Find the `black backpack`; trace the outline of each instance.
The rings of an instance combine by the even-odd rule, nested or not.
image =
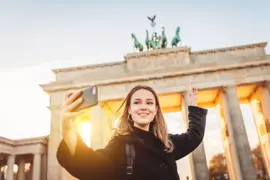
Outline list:
[[[126,143],[125,145],[126,155],[127,162],[126,173],[127,177],[129,180],[132,179],[133,167],[135,156],[135,150],[134,145],[130,143]]]

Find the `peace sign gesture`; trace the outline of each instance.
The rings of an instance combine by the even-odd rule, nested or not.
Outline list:
[[[197,106],[197,98],[198,90],[192,87],[191,85],[191,81],[189,81],[186,92],[185,96],[186,100],[188,106]]]

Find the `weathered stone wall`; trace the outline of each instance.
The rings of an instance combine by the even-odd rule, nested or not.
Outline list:
[[[167,49],[163,49],[156,51],[132,53],[125,56],[125,61],[121,62],[101,64],[102,65],[92,65],[88,66],[67,68],[55,70],[54,71],[56,75],[56,84],[61,84],[66,82],[73,83],[78,83],[88,81],[95,83],[101,80],[133,77],[139,75],[146,74],[144,75],[152,74],[156,74],[160,72],[167,72],[171,70],[174,71],[177,69],[181,71],[182,69],[196,67],[207,64],[212,66],[215,65],[233,63],[246,62],[250,60],[259,59],[266,55],[265,50],[266,43],[259,43],[257,44],[215,49],[205,51],[191,52],[189,48],[185,47]]]
[[[266,55],[264,47],[265,47],[265,43],[261,44],[248,45],[225,48],[221,48],[212,50],[200,51],[191,53],[191,63],[194,64],[207,64],[212,63],[221,64],[225,63],[238,61],[242,59],[245,60],[252,59],[258,57],[264,56]]]
[[[241,84],[254,83],[266,80],[266,79],[270,80],[270,57],[266,56],[262,61],[263,63],[259,63],[255,60],[253,64],[244,68],[230,68],[230,66],[225,70],[215,70],[213,67],[206,70],[205,67],[197,68],[193,68],[192,71],[187,70],[179,71],[170,71],[171,74],[175,73],[177,75],[171,76],[167,73],[164,75],[153,75],[153,77],[146,76],[134,77],[133,82],[132,80],[118,79],[119,83],[114,83],[114,81],[102,83],[100,80],[100,85],[97,83],[99,87],[99,100],[102,101],[124,98],[127,93],[130,89],[136,85],[140,84],[144,84],[152,86],[159,94],[166,93],[182,92],[184,91],[189,80],[192,80],[193,84],[198,88],[202,89],[207,88],[212,88],[230,85],[236,85]],[[51,108],[54,109],[60,106],[63,99],[64,95],[68,88],[76,87],[81,87],[90,85],[94,82],[86,79],[84,83],[68,83],[63,86],[59,85],[59,89],[63,87],[63,90],[59,90],[51,94]],[[234,63],[234,66],[238,67],[244,64],[242,63]],[[224,69],[227,68],[224,65]],[[197,72],[201,71],[201,73]]]
[[[69,68],[58,70],[53,70],[56,74],[56,80],[57,82],[68,81],[75,82],[79,82],[86,79],[96,80],[100,80],[117,77],[122,75],[126,73],[125,67],[125,63],[123,62],[119,62],[117,63],[110,63],[102,65],[98,65],[81,67]]]

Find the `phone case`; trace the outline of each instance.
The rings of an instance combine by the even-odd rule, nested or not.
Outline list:
[[[81,98],[83,98],[83,100],[82,104],[81,104],[73,111],[79,111],[84,109],[87,108],[94,106],[98,104],[98,90],[96,86],[92,86],[83,90],[82,91]]]

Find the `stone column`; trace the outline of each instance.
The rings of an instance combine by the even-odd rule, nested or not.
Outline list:
[[[250,100],[250,102],[253,112],[255,122],[256,126],[262,154],[264,162],[265,167],[269,177],[270,175],[270,90],[269,85],[270,83],[267,83],[257,89],[252,96]]]
[[[61,124],[59,116],[59,110],[57,109],[51,109],[51,127],[48,144],[47,157],[47,179],[50,180],[57,180],[61,179],[61,177],[62,169],[57,160],[56,156],[56,152],[62,137],[60,130]]]
[[[32,179],[35,180],[40,180],[41,174],[41,154],[37,153],[38,154],[34,154],[33,166],[33,170]]]
[[[42,163],[41,168],[41,180],[47,180],[46,176],[47,168],[47,154],[43,154],[42,156],[42,160],[41,165]]]
[[[13,169],[15,161],[15,155],[9,155],[8,157],[7,166],[8,164],[7,173],[7,180],[13,180],[14,176],[14,173]]]
[[[189,156],[191,171],[193,180],[208,180],[210,179],[206,156],[205,154],[204,143],[202,142]],[[188,108],[186,99],[185,99],[183,95],[182,100],[182,110],[185,127],[187,130],[188,126]]]
[[[224,153],[226,158],[226,162],[229,174],[230,179],[233,180],[242,179],[241,170],[240,172],[239,162],[236,156],[237,153],[236,150],[235,146],[232,146],[236,143],[233,143],[233,140],[230,136],[229,138],[228,121],[227,123],[224,107],[219,104],[217,104],[217,113],[218,111],[220,121],[221,133],[224,149]]]
[[[219,96],[219,101],[217,105],[218,111],[220,115],[222,134],[222,136],[229,174],[231,180],[252,180],[256,179],[256,174],[252,159],[252,155],[245,128],[244,122],[241,111],[240,106],[239,99],[238,99],[236,87],[227,87],[223,89]]]
[[[25,178],[24,179],[25,175],[24,171],[25,163],[24,159],[20,159],[19,161],[18,170],[18,180],[24,180]]]

